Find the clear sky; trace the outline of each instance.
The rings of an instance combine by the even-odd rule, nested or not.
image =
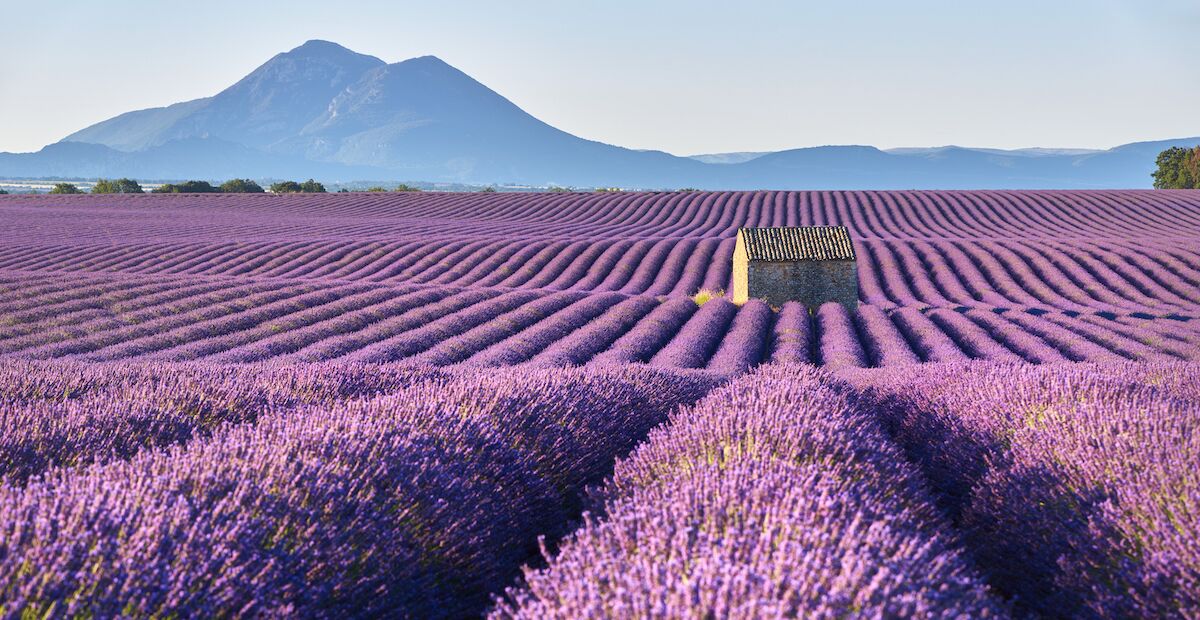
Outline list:
[[[678,154],[779,149],[828,144],[870,144],[882,147],[954,144],[1006,148],[1041,146],[1097,148],[1133,141],[1200,135],[1200,0],[907,0],[811,1],[605,0],[479,1],[299,0],[267,3],[250,0],[0,0],[0,151],[33,151],[85,126],[123,112],[216,94],[274,55],[317,37],[393,62],[425,54],[436,55],[484,83],[540,119],[576,135],[634,148],[655,148]]]

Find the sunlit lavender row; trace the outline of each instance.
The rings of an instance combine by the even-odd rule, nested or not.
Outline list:
[[[253,424],[232,424],[180,445],[88,467],[52,469],[23,486],[0,484],[0,615],[132,616],[368,615],[461,617],[482,611],[490,593],[501,590],[536,553],[538,535],[561,535],[579,511],[581,492],[611,471],[612,464],[676,407],[697,400],[712,386],[706,377],[630,368],[603,370],[504,371],[416,380],[389,395],[262,414]],[[51,381],[30,381],[34,393]]]
[[[858,371],[847,374],[864,389],[873,408],[937,490],[941,502],[991,583],[1023,611],[1045,617],[1196,617],[1200,612],[1200,500],[1200,364],[1030,365],[976,363],[926,366],[920,371]]]
[[[308,406],[329,406],[342,400],[393,392],[415,381],[443,376],[433,369],[365,366],[346,364],[265,365],[174,364],[127,362],[98,364],[9,360],[0,363],[0,480],[16,485],[53,467],[77,467],[100,461],[129,458],[141,450],[175,444],[210,434],[221,426],[252,422],[258,417]]]
[[[639,617],[761,618],[766,617],[998,617],[1007,614],[1005,603],[992,595],[958,544],[957,535],[937,510],[921,476],[885,434],[876,416],[859,406],[852,391],[808,365],[771,365],[719,388],[693,408],[681,411],[624,460],[596,499],[604,516],[593,516],[550,557],[547,569],[526,571],[527,587],[511,590],[493,616],[526,618]]]

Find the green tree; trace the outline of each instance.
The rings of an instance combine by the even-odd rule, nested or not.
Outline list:
[[[122,178],[115,181],[114,184],[119,193],[144,193],[144,190],[136,180],[126,178]]]
[[[152,193],[218,193],[221,191],[216,187],[212,186],[209,182],[205,181],[190,180],[177,184],[165,184],[152,191]]]
[[[324,185],[310,178],[310,179],[300,184],[300,191],[306,193],[326,193],[326,189]]]
[[[49,192],[51,194],[80,194],[85,193],[72,183],[56,183]]]
[[[259,184],[252,180],[248,179],[232,179],[223,183],[219,186],[219,190],[223,193],[264,193],[264,189]]]
[[[5,195],[9,193],[8,191],[1,188],[0,189],[0,195]]]
[[[564,187],[556,186],[551,186],[546,189],[547,192],[554,193],[569,193],[573,191],[572,189]]]
[[[134,180],[125,178],[115,180],[99,179],[91,189],[91,193],[96,194],[123,194],[144,193],[143,188]]]
[[[1189,155],[1185,160],[1183,164],[1185,170],[1191,181],[1191,189],[1200,189],[1200,146],[1193,148]]]
[[[1152,174],[1155,189],[1200,189],[1200,146],[1190,149],[1179,147],[1172,147],[1159,153],[1156,160],[1156,169]]]
[[[488,186],[478,191],[485,193],[496,193],[497,191],[495,187]]]
[[[386,188],[379,186],[372,186],[365,191],[373,193],[387,192]]]
[[[399,192],[418,192],[422,191],[420,188],[401,183],[396,187],[394,191]]]
[[[283,181],[270,184],[269,191],[273,193],[298,193],[302,191],[302,188],[300,184],[294,181]]]

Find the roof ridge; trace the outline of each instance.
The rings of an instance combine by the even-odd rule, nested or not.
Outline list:
[[[738,236],[742,239],[745,246],[748,260],[756,261],[846,260],[856,260],[853,244],[847,227],[840,225],[822,225],[816,226],[782,227],[746,227],[738,229]]]

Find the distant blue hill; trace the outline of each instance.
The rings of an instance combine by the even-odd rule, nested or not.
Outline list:
[[[121,115],[83,129],[35,153],[0,153],[0,177],[71,177],[126,176],[145,179],[308,178],[327,180],[428,181],[649,188],[799,189],[804,188],[1100,188],[1149,187],[1155,154],[1167,146],[1200,144],[1200,137],[1132,144],[1108,150],[1030,149],[1011,151],[954,147],[881,150],[866,146],[830,146],[765,153],[734,153],[679,157],[662,152],[634,150],[583,139],[547,125],[472,78],[435,57],[427,56],[390,64],[325,41],[312,41],[273,58],[233,85],[211,97]]]

